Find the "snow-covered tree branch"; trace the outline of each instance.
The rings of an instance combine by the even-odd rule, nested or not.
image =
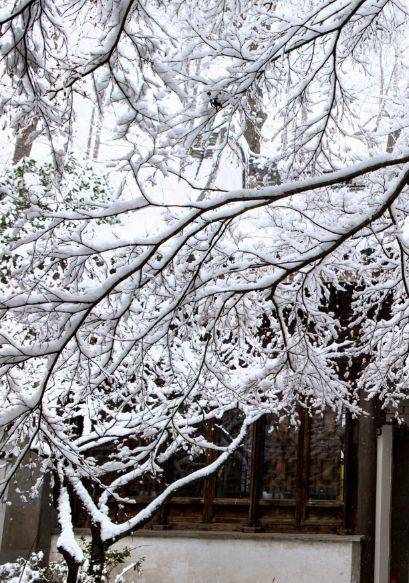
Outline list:
[[[3,80],[2,112],[17,129],[48,138],[51,162],[47,167],[27,159],[0,177],[1,198],[5,212],[0,227],[4,270],[1,279],[0,382],[2,449],[9,452],[9,470],[3,490],[28,452],[34,449],[44,470],[54,472],[62,534],[59,546],[77,570],[80,560],[71,525],[70,498],[76,497],[92,520],[100,555],[115,541],[141,526],[166,499],[190,482],[217,470],[242,443],[249,427],[263,416],[296,420],[299,409],[358,413],[361,393],[393,405],[406,393],[408,341],[409,158],[407,120],[406,7],[394,0],[310,1],[295,10],[292,2],[229,1],[156,3],[115,0],[80,2],[13,1],[0,13]],[[120,186],[67,155],[74,139],[72,128],[82,104],[88,101],[109,112],[121,154],[110,164],[121,177]],[[112,504],[131,503],[125,487],[148,478],[156,480],[158,491],[148,504],[123,523],[113,520]],[[172,459],[186,449],[205,458],[204,467],[172,480],[163,477]],[[223,444],[208,431],[234,413],[240,421],[238,430]],[[361,375],[353,381],[340,373],[340,360],[360,358]],[[338,311],[333,293],[348,288],[352,297],[348,315]]]

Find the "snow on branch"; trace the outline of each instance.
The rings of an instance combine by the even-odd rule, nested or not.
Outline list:
[[[296,424],[300,408],[319,413],[330,407],[341,417],[345,409],[358,415],[361,395],[380,398],[385,407],[395,406],[407,394],[409,330],[408,266],[409,244],[407,77],[406,50],[407,15],[398,2],[372,0],[296,3],[233,0],[205,2],[171,0],[167,4],[128,0],[109,0],[102,3],[33,0],[10,3],[0,14],[0,45],[4,82],[1,111],[21,135],[32,127],[31,137],[45,134],[51,145],[52,165],[26,160],[0,175],[0,195],[4,213],[0,225],[2,268],[0,275],[0,448],[8,454],[3,491],[28,454],[35,452],[42,472],[53,471],[62,531],[59,546],[78,564],[82,559],[73,534],[72,500],[81,503],[101,541],[107,546],[144,524],[166,500],[187,485],[216,471],[241,448],[251,425],[265,415],[275,423],[284,418]],[[109,167],[120,186],[66,155],[75,139],[74,124],[88,100],[108,115],[120,154]],[[116,511],[135,506],[135,498],[148,482],[155,487],[149,502],[128,519],[113,520]],[[185,454],[201,460],[201,467],[170,479],[172,463]],[[212,431],[233,415],[238,425],[225,444]]]

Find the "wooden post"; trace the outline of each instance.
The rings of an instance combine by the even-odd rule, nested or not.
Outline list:
[[[151,521],[151,525],[153,530],[164,530],[168,527],[169,521],[169,506],[171,503],[171,498],[162,503],[159,509],[154,515]],[[164,482],[163,487],[168,484],[172,482],[174,478],[174,467],[171,463],[167,462],[164,468]]]
[[[248,525],[243,530],[250,531],[256,531],[259,527],[258,502],[261,496],[263,468],[263,456],[265,432],[265,419],[261,418],[251,427],[251,455],[250,478],[249,505]]]
[[[215,474],[205,479],[203,486],[203,497],[204,501],[202,519],[203,523],[207,524],[211,522],[213,518],[213,502],[215,495],[216,483],[216,479]]]
[[[344,529],[346,533],[353,534],[356,532],[357,500],[358,468],[358,440],[359,422],[357,419],[353,419],[350,412],[346,411],[345,451],[345,460],[344,485],[343,483],[344,491],[345,506],[344,515]]]
[[[375,530],[377,466],[377,437],[379,410],[378,402],[374,399],[368,400],[361,398],[361,406],[365,414],[360,416],[358,428],[358,481],[356,527],[357,534],[364,535],[361,552],[361,583],[374,583]]]
[[[305,516],[306,504],[308,499],[309,485],[310,450],[311,418],[307,410],[301,407],[299,408],[300,426],[298,437],[297,458],[297,482],[296,503],[295,522],[299,528],[305,520]]]
[[[216,485],[217,473],[205,478],[203,485],[203,506],[202,521],[206,524],[211,522],[213,518],[213,502],[216,490]],[[214,441],[215,429],[213,424],[209,424],[206,431],[207,437],[209,441]],[[206,453],[208,463],[210,463],[216,458],[214,450],[208,450]]]

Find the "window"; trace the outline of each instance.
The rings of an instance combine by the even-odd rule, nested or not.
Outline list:
[[[206,462],[206,454],[201,450],[195,452],[183,451],[179,452],[173,461],[171,475],[174,480],[180,478],[184,477],[204,466]],[[203,496],[203,480],[202,479],[192,482],[185,486],[178,492],[178,496],[182,496],[195,498]]]
[[[343,532],[346,522],[344,483],[349,461],[351,446],[351,423],[345,415],[340,421],[331,411],[311,419],[306,412],[301,411],[299,427],[293,427],[286,421],[277,424],[270,418],[261,418],[251,429],[243,444],[231,456],[224,466],[213,475],[188,485],[173,496],[151,524],[152,528],[218,529],[231,530],[256,529],[264,531],[323,532]],[[180,451],[168,469],[167,482],[186,475],[208,463],[216,453],[212,451],[199,451],[194,454],[188,451]],[[229,413],[222,421],[209,427],[209,440],[224,445],[230,443],[240,429],[242,420],[238,413]],[[165,485],[149,479],[147,483],[130,485],[121,495],[133,497],[134,506],[121,510],[120,514],[128,515],[144,505],[146,500]],[[345,445],[347,438],[349,445],[346,451]]]
[[[312,428],[310,442],[309,498],[312,500],[330,500],[334,501],[343,499],[345,436],[345,418],[337,420],[335,414],[328,412],[321,417],[315,417],[312,422]]]
[[[297,454],[298,432],[295,427],[290,427],[288,422],[283,422],[278,427],[266,422],[264,429],[264,455],[263,472],[262,495],[262,499],[295,499],[296,495],[297,471]]]
[[[259,523],[264,530],[273,530],[283,528],[287,530],[326,530],[336,532],[342,531],[345,523],[344,487],[345,471],[345,447],[347,423],[345,415],[340,421],[330,410],[323,415],[311,418],[301,409],[299,430],[291,427],[287,421],[277,426],[267,419],[264,429],[262,484],[259,500]]]
[[[249,434],[243,443],[230,457],[224,466],[219,470],[216,480],[216,497],[229,498],[245,498],[249,497],[250,481],[251,449],[251,440]],[[220,445],[227,446],[237,435],[241,427],[242,421],[242,417],[230,412],[217,428],[216,440]]]
[[[331,411],[311,419],[306,412],[301,411],[299,427],[291,426],[286,419],[278,425],[271,419],[262,419],[254,426],[241,447],[233,453],[223,468],[204,481],[202,522],[208,528],[224,528],[232,530],[246,528],[255,528],[267,531],[316,531],[338,532],[343,531],[345,524],[344,485],[345,473],[345,444],[347,427],[346,416],[339,421]],[[236,436],[241,424],[241,418],[231,413],[221,423],[214,426],[212,436],[216,443],[227,444]]]

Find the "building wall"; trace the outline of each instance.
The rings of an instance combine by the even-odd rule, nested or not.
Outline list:
[[[50,544],[52,521],[52,504],[47,476],[38,490],[37,495],[32,498],[28,496],[22,496],[20,492],[26,493],[36,481],[38,473],[30,464],[30,459],[27,464],[20,467],[13,478],[8,489],[6,504],[0,504],[0,564],[13,561],[20,557],[28,557],[32,552],[42,550],[45,562],[47,561]]]
[[[254,533],[193,532],[189,533],[178,531],[155,532],[149,531],[123,540],[116,546],[129,546],[135,557],[145,556],[142,575],[139,579],[132,571],[126,583],[341,583],[359,583],[360,547],[360,537],[354,536],[320,535],[306,535]],[[50,560],[59,560],[56,544],[57,537],[53,537]]]

